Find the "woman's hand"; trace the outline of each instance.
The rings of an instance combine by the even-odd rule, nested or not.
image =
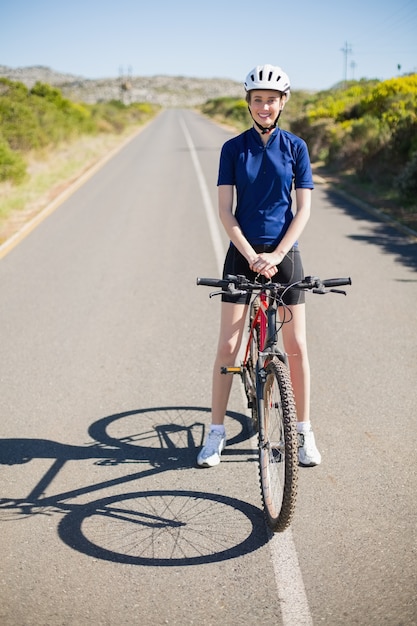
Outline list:
[[[264,252],[264,253],[257,254],[253,261],[249,263],[251,270],[266,277],[267,279],[271,279],[278,271],[278,265],[282,262],[283,258],[282,253],[274,251],[269,253]]]

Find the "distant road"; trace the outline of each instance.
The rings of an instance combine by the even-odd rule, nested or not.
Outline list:
[[[308,326],[313,388],[312,415],[323,462],[320,467],[301,470],[296,518],[290,531],[269,539],[261,514],[255,449],[246,429],[246,410],[238,380],[234,385],[227,422],[228,442],[220,467],[206,471],[195,468],[195,458],[209,420],[211,369],[217,338],[219,302],[208,297],[209,290],[195,287],[196,275],[217,276],[227,244],[216,217],[216,179],[220,146],[231,134],[190,110],[167,109],[0,261],[1,403],[0,476],[1,565],[0,614],[1,626],[152,624],[244,625],[248,622],[295,626],[316,624],[381,626],[416,623],[416,483],[415,460],[417,245],[319,186],[315,189],[312,219],[301,241],[306,273],[327,277],[351,274],[353,283],[347,296],[308,297]]]

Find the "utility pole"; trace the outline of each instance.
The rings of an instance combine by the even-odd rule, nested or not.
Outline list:
[[[130,65],[128,68],[128,73],[126,77],[124,77],[123,68],[121,65],[119,69],[120,83],[120,100],[124,105],[126,99],[128,104],[132,103],[131,102],[132,76],[132,69]]]
[[[348,56],[348,55],[352,53],[352,49],[351,45],[347,42],[345,42],[344,48],[340,49],[344,55],[344,79],[343,84],[344,82],[344,87],[346,87],[347,79]]]

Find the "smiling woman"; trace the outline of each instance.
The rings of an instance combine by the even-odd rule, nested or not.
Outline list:
[[[280,67],[267,64],[251,69],[245,81],[246,98],[253,121],[253,127],[226,142],[221,149],[218,179],[218,204],[220,218],[230,242],[223,269],[223,278],[228,275],[242,275],[253,281],[260,276],[272,281],[279,271],[279,282],[290,283],[305,278],[297,241],[310,217],[311,191],[314,187],[307,146],[302,139],[291,133],[277,128],[278,121],[290,93],[290,82],[288,76]],[[226,441],[224,421],[231,388],[231,378],[222,375],[222,369],[234,366],[239,353],[250,299],[250,292],[222,296],[221,322],[217,353],[214,364],[212,390],[212,424],[205,443],[197,458],[198,466],[211,467],[219,464]],[[318,465],[322,458],[316,447],[309,414],[310,394],[310,375],[306,341],[306,329],[304,292],[288,291],[279,307],[280,316],[286,310],[290,312],[290,321],[283,326],[283,342],[289,358],[290,371],[297,412],[299,439],[298,457],[300,464],[308,466]],[[292,207],[292,191],[295,186],[295,208]]]

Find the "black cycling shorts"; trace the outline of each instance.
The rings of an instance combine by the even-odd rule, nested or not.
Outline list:
[[[298,248],[292,248],[287,254],[279,265],[278,271],[271,280],[283,283],[290,283],[304,279],[304,272],[300,252]],[[226,257],[223,270],[223,279],[227,274],[234,275],[245,275],[250,281],[254,281],[257,274],[250,269],[247,261],[234,245],[230,245]],[[305,294],[303,290],[292,289],[284,294],[283,300],[286,305],[293,305],[300,304],[305,302]],[[227,302],[241,304],[249,304],[251,297],[251,293],[243,295],[222,294],[222,301]],[[257,253],[266,252],[272,252],[277,246],[264,246],[253,246]]]

